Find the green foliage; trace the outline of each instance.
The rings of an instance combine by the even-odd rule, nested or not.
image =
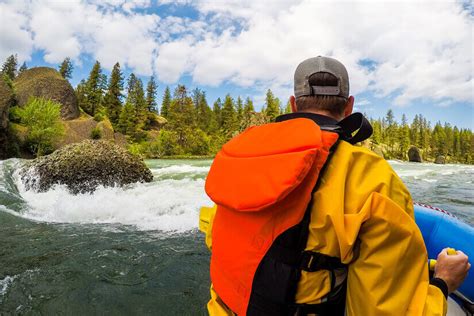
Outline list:
[[[268,89],[266,94],[265,105],[265,113],[269,121],[274,121],[276,117],[280,114],[280,103],[279,99],[274,97],[273,92],[269,89]]]
[[[289,99],[283,111],[283,114],[287,114],[292,112],[290,100],[289,102]]]
[[[106,76],[102,73],[101,64],[97,61],[96,61],[90,73],[88,78],[79,89],[76,90],[79,105],[88,115],[94,116],[101,107],[103,102],[103,95],[106,88],[107,80]]]
[[[118,122],[118,130],[122,133],[126,135],[132,135],[134,134],[136,130],[135,126],[136,122],[136,117],[133,105],[129,102],[127,101],[124,106],[120,114],[120,116]]]
[[[71,79],[72,77],[73,65],[70,58],[68,57],[66,57],[59,67],[59,72],[64,79]]]
[[[107,116],[104,109],[102,107],[100,110],[96,112],[94,116],[94,120],[97,122],[100,122],[104,120]]]
[[[50,152],[53,150],[53,145],[64,133],[64,129],[60,119],[60,104],[52,101],[40,98],[31,98],[23,108],[17,107],[15,109],[15,114],[19,119],[21,125],[25,126],[27,130],[26,137],[27,144],[31,152],[37,156],[41,156]]]
[[[101,139],[102,137],[102,132],[100,128],[96,127],[92,129],[90,134],[90,138],[96,140]]]
[[[1,70],[2,76],[8,78],[12,82],[15,78],[17,74],[17,67],[18,63],[17,56],[12,54],[6,60],[3,65]]]
[[[18,74],[20,74],[24,72],[24,71],[28,69],[26,62],[23,62],[22,66],[19,68]]]
[[[404,114],[400,125],[394,119],[393,111],[389,110],[385,118],[376,120],[371,119],[371,123],[374,131],[371,139],[372,145],[383,145],[385,158],[391,159],[395,158],[405,160],[407,157],[408,150],[412,145],[420,149],[424,160],[428,160],[434,161],[436,157],[440,155],[446,158],[447,162],[456,162],[469,164],[474,163],[472,145],[474,141],[474,136],[471,130],[454,128],[450,124],[437,122],[433,128],[430,127],[430,122],[420,114],[416,114],[410,126]]]
[[[146,106],[148,111],[158,113],[156,98],[156,95],[157,85],[153,76],[152,75],[147,85],[146,94]]]
[[[164,94],[160,113],[163,117],[167,118],[169,113],[169,109],[171,105],[171,95],[169,87],[166,87]]]
[[[172,131],[165,130],[161,130],[159,135],[160,149],[161,156],[170,156],[183,154],[183,152],[182,148],[179,144],[179,137],[177,133]]]
[[[197,129],[190,133],[189,137],[188,148],[186,148],[186,153],[189,153],[193,155],[206,155],[209,153],[210,147],[210,139],[206,133],[200,129]]]
[[[131,137],[133,141],[138,142],[143,140],[147,137],[145,131],[150,120],[150,116],[151,112],[148,111],[144,93],[142,81],[139,79],[132,73],[128,80],[128,91],[125,105],[122,109],[116,125],[119,131]]]
[[[231,96],[228,94],[225,98],[223,107],[221,113],[222,126],[222,130],[225,136],[229,139],[233,136],[234,132],[238,130],[238,125],[235,108],[234,102]]]
[[[111,122],[114,127],[118,127],[117,126],[122,108],[122,101],[123,93],[122,95],[123,85],[123,78],[119,63],[116,63],[113,68],[105,96],[104,95],[103,105],[106,110],[106,113]]]
[[[256,111],[253,101],[248,97],[244,100],[239,96],[234,100],[229,93],[223,101],[219,97],[210,108],[205,92],[197,88],[189,94],[185,85],[178,85],[172,95],[168,86],[165,90],[160,110],[161,118],[158,114],[156,95],[157,85],[153,76],[148,81],[145,92],[142,81],[132,73],[127,81],[127,92],[124,94],[124,79],[118,62],[114,65],[109,82],[103,73],[98,60],[92,68],[87,80],[81,80],[75,91],[81,110],[90,115],[98,122],[108,117],[115,130],[125,134],[130,143],[129,150],[138,155],[155,158],[173,156],[206,156],[216,154],[225,142],[249,127],[263,124],[274,121],[279,114],[292,112],[289,101],[285,107],[269,88],[266,93],[265,103],[257,105],[260,111]],[[386,158],[406,159],[407,150],[411,145],[420,148],[425,159],[433,159],[438,155],[446,156],[448,162],[474,163],[474,138],[471,130],[454,127],[439,122],[432,128],[426,118],[417,114],[409,126],[405,115],[400,124],[395,120],[393,111],[389,110],[383,119],[371,120],[374,131],[371,141],[373,147],[378,146],[383,150]],[[39,155],[51,150],[54,137],[61,134],[62,124],[55,125],[52,120],[41,116],[53,117],[56,110],[49,108],[39,114],[35,109],[42,108],[39,103],[52,102],[39,99],[28,102],[29,106],[18,112],[14,106],[10,114],[10,124],[20,123],[25,125],[20,127],[28,132],[28,141],[32,150]],[[12,79],[16,77],[17,57],[12,54],[2,66],[2,78],[12,86]],[[66,57],[60,68],[61,76],[55,71],[51,76],[70,78],[72,67],[70,59]],[[91,133],[90,138],[101,138],[102,130],[94,129]],[[18,77],[15,82],[15,90],[21,90],[22,85]],[[42,124],[35,125],[34,120],[27,119],[35,115]],[[43,121],[56,127],[56,129],[43,126]],[[28,77],[33,68],[26,73],[20,77]],[[23,71],[27,68],[25,62],[19,70]]]

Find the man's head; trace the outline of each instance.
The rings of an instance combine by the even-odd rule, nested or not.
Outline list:
[[[341,119],[350,114],[351,114],[354,100],[353,96],[349,96],[349,80],[347,71],[343,64],[333,58],[317,56],[319,57],[310,58],[300,63],[295,71],[294,80],[294,88],[295,96],[290,98],[293,112],[313,112],[327,115],[337,119]]]

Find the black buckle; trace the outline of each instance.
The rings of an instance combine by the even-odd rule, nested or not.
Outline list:
[[[324,254],[310,251],[304,251],[301,255],[300,265],[300,269],[305,271],[312,272],[323,270],[333,270],[347,267],[340,260],[340,258],[334,257],[329,256]]]

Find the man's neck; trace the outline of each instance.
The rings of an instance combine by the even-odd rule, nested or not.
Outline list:
[[[343,116],[336,116],[333,114],[327,111],[322,110],[318,110],[308,109],[309,110],[299,111],[296,112],[303,112],[316,114],[325,116],[329,117],[338,121],[342,120],[345,117]]]

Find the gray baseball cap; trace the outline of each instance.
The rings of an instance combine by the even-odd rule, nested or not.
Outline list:
[[[342,63],[335,59],[327,57],[318,56],[311,58],[305,60],[299,64],[295,71],[294,78],[294,91],[295,97],[314,95],[321,95],[340,96],[345,98],[349,98],[349,80],[347,71],[345,67]],[[310,86],[309,77],[314,74],[321,72],[331,74],[338,78],[338,86]]]

